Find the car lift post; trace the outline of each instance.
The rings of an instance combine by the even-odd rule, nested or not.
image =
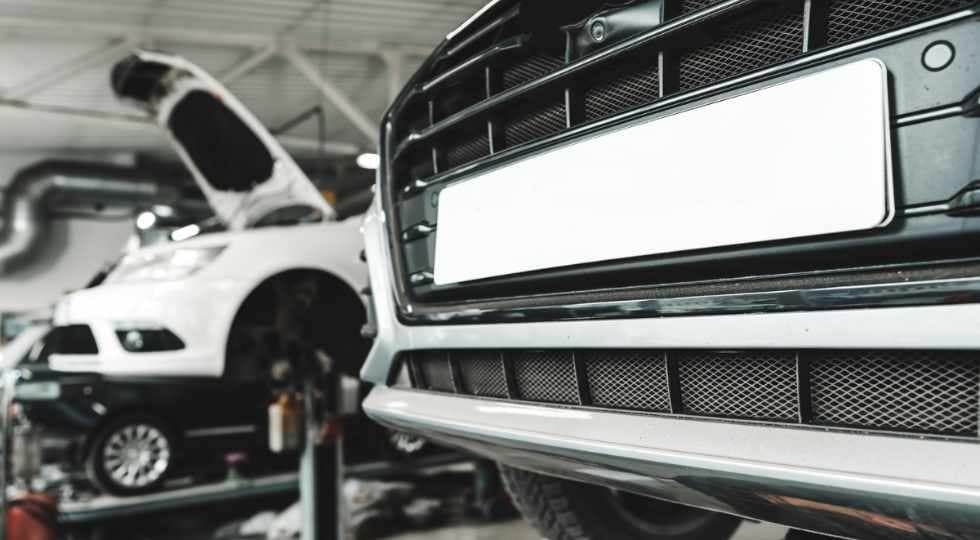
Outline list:
[[[340,405],[342,392],[341,379],[329,365],[323,375],[305,377],[303,383],[305,435],[300,465],[300,494],[303,523],[302,540],[339,540],[344,537],[344,516],[342,506],[343,463],[341,417]],[[322,391],[322,400],[317,400],[318,388]]]

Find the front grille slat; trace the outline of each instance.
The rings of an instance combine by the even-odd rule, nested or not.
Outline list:
[[[566,406],[587,406],[611,410],[636,411],[677,416],[745,420],[799,426],[804,425],[957,438],[977,438],[980,427],[980,352],[856,350],[850,351],[749,351],[577,350],[473,350],[409,352],[416,376],[415,387],[424,390],[459,393],[471,396]],[[450,357],[458,367],[460,381],[455,380]]]

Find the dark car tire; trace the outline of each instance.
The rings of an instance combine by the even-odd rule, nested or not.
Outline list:
[[[722,540],[730,538],[740,523],[736,517],[668,503],[636,495],[625,495],[603,487],[546,476],[500,465],[502,480],[515,504],[527,520],[545,537],[552,540]],[[629,505],[623,504],[617,497],[628,497]]]
[[[144,494],[159,490],[173,468],[175,441],[172,433],[163,422],[149,415],[135,414],[124,416],[111,421],[100,429],[89,446],[85,461],[85,467],[88,478],[101,491],[120,496]],[[135,474],[142,475],[142,478],[135,478],[130,475],[120,478],[121,469],[112,465],[126,463],[125,458],[121,458],[120,442],[123,447],[131,441],[146,450],[148,456],[147,461]]]

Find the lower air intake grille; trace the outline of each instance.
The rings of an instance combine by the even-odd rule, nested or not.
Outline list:
[[[816,357],[811,366],[811,391],[814,421],[821,424],[879,428],[902,431],[919,431],[943,433],[977,433],[978,388],[980,384],[975,354],[963,353],[878,352],[868,352],[861,354],[826,353]]]
[[[950,437],[978,437],[978,412],[980,408],[980,352],[908,351],[751,351],[565,350],[483,350],[425,351],[409,353],[415,388],[518,401],[715,418],[726,418],[795,425],[808,425]],[[460,374],[460,384],[456,384],[454,373]]]
[[[664,412],[670,412],[670,395],[664,354],[644,351],[625,352],[590,351],[582,354],[586,368],[589,391],[594,405],[603,407]]]
[[[683,412],[693,415],[795,421],[798,417],[798,403],[795,353],[743,353],[731,354],[711,352],[682,352],[675,355],[680,382]]]
[[[514,373],[519,395],[524,399],[530,401],[571,404],[579,404],[579,393],[574,364],[572,360],[572,353],[563,351],[532,351],[517,354],[514,363]]]
[[[500,354],[493,352],[475,352],[468,356],[468,360],[460,364],[463,391],[469,395],[504,398],[508,396],[505,368]]]

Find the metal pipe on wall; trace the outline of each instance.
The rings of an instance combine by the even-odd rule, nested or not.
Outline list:
[[[136,206],[158,203],[174,202],[178,196],[177,190],[171,186],[163,185],[144,170],[133,168],[66,161],[49,160],[41,162],[20,170],[4,191],[0,211],[0,274],[6,273],[12,266],[29,258],[47,230],[49,220],[45,210],[45,202],[51,197],[58,195],[96,203],[129,204]]]

